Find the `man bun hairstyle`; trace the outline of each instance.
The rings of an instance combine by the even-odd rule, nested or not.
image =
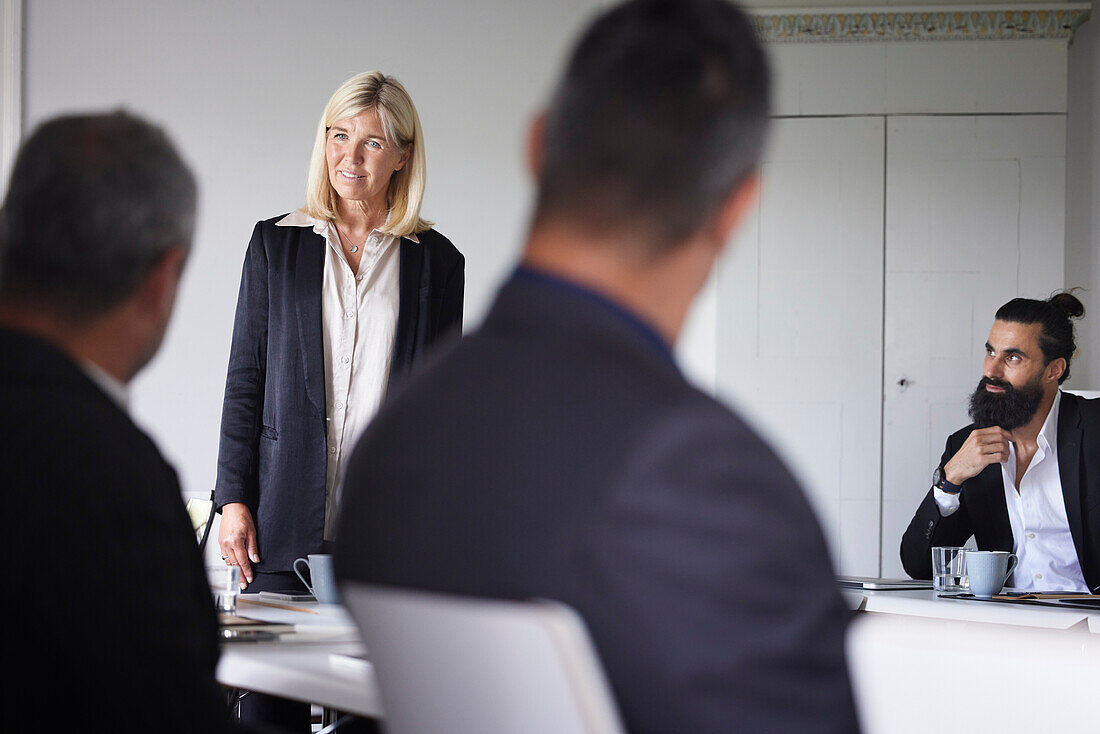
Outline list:
[[[994,316],[998,320],[1026,324],[1041,324],[1039,339],[1039,346],[1043,353],[1045,365],[1058,358],[1065,359],[1066,368],[1059,380],[1060,385],[1071,375],[1069,367],[1072,356],[1077,351],[1072,320],[1083,316],[1085,312],[1083,304],[1071,291],[1057,293],[1047,300],[1040,300],[1024,298],[1015,298],[1000,307]]]
[[[702,229],[724,200],[758,167],[770,114],[769,73],[764,52],[747,15],[725,0],[635,0],[610,9],[592,25],[576,46],[546,112],[535,215],[535,225],[556,220],[578,223],[592,232],[629,232],[652,256],[676,245]]]
[[[1082,303],[1070,292],[1062,292],[1054,295],[1049,301],[1053,309],[1060,311],[1065,314],[1067,318],[1078,318],[1084,316],[1084,308]]]

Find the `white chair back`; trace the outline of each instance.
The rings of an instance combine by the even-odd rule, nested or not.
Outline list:
[[[342,586],[343,600],[361,629],[379,685],[385,712],[384,728],[390,734],[623,734],[623,729],[608,686],[580,616],[565,605],[542,601],[519,602],[468,598],[351,583]]]
[[[1069,389],[1062,392],[1065,392],[1074,394],[1091,399],[1100,398],[1100,390],[1083,390]]]

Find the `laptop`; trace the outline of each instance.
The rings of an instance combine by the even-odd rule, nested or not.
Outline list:
[[[872,590],[910,590],[933,589],[932,580],[898,579],[875,577],[841,575],[837,577],[837,582],[842,588]]]

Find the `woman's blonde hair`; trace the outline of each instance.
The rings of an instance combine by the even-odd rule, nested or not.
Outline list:
[[[327,167],[326,144],[328,131],[332,124],[370,110],[376,110],[388,142],[397,146],[402,153],[411,148],[411,153],[405,166],[394,173],[390,181],[388,195],[389,214],[381,230],[398,238],[427,230],[432,224],[419,216],[426,179],[426,163],[421,125],[415,106],[402,84],[395,78],[376,71],[369,71],[355,75],[343,83],[330,98],[319,121],[307,179],[306,202],[303,211],[316,219],[334,221],[336,217],[335,192],[330,183]]]

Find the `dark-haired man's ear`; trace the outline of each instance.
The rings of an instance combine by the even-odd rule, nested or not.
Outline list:
[[[544,152],[543,141],[543,136],[545,124],[545,113],[538,113],[531,121],[528,127],[525,143],[525,157],[528,171],[536,180],[541,174]]]
[[[1044,370],[1045,374],[1044,376],[1047,381],[1052,381],[1057,382],[1066,371],[1067,365],[1065,358],[1057,358],[1049,363]]]
[[[759,176],[757,172],[753,172],[735,189],[727,196],[712,221],[712,240],[718,247],[724,247],[734,232],[744,220],[755,208],[759,198],[760,186]]]

